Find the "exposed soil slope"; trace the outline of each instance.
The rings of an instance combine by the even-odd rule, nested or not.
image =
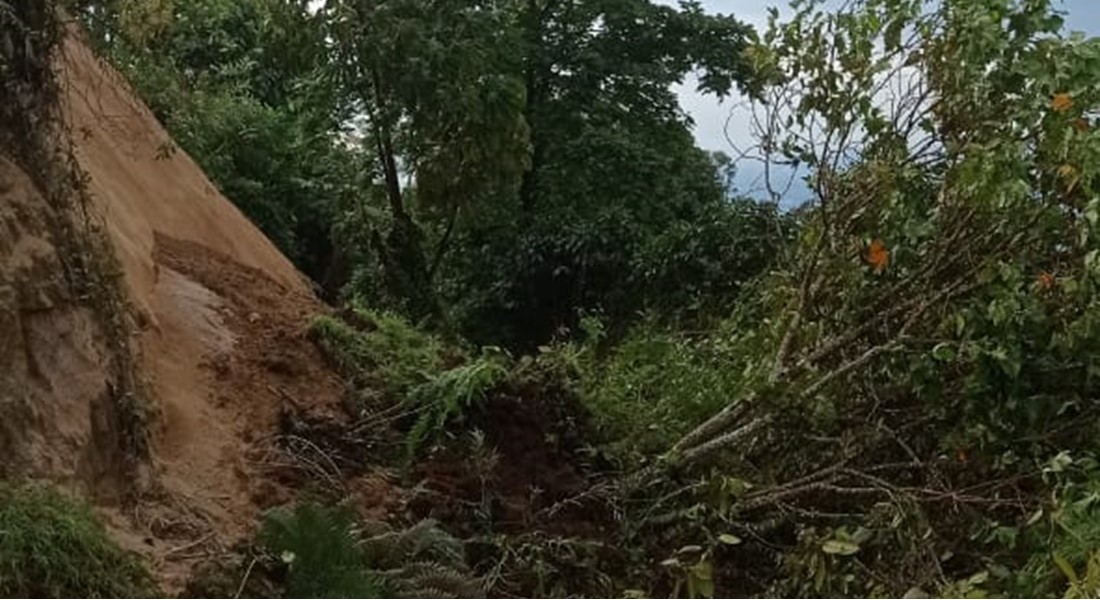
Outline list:
[[[47,475],[64,484],[78,487],[101,500],[117,499],[124,472],[111,390],[118,384],[109,371],[110,354],[106,333],[90,307],[79,299],[66,277],[66,259],[53,238],[58,233],[49,225],[59,217],[31,179],[12,161],[0,156],[0,457],[0,477]]]
[[[81,168],[87,173],[92,202],[121,264],[128,299],[132,302],[140,352],[139,368],[155,412],[151,419],[152,474],[136,506],[115,515],[114,523],[123,539],[153,558],[170,589],[180,582],[192,559],[249,533],[261,509],[289,498],[289,492],[266,478],[263,461],[273,446],[282,410],[337,412],[344,388],[305,335],[310,316],[324,309],[303,278],[273,244],[222,195],[183,151],[165,152],[171,138],[116,71],[99,59],[74,34],[65,44],[60,68],[64,92],[63,102]]]

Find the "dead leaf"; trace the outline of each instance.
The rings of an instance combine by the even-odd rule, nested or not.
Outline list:
[[[1054,95],[1051,104],[1052,109],[1057,112],[1065,112],[1073,108],[1074,104],[1074,101],[1071,95],[1067,93],[1059,93]]]

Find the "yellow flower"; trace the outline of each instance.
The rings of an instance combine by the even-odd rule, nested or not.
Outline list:
[[[1057,112],[1065,112],[1073,108],[1074,104],[1072,96],[1067,93],[1059,93],[1054,95],[1051,104],[1053,110]]]

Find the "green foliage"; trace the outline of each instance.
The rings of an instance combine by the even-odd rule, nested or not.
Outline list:
[[[410,409],[418,413],[418,417],[408,436],[407,443],[409,456],[414,457],[418,449],[427,441],[443,432],[453,423],[460,422],[469,412],[477,409],[487,396],[512,375],[511,358],[498,349],[486,348],[479,357],[466,364],[441,372],[411,391],[408,402]]]
[[[583,2],[410,0],[379,2],[327,1],[319,11],[303,0],[80,0],[77,7],[99,45],[129,78],[184,151],[188,151],[220,187],[331,299],[346,294],[445,330],[452,324],[478,342],[529,349],[552,338],[560,327],[574,325],[578,310],[602,309],[616,331],[624,330],[639,310],[652,309],[686,321],[723,313],[742,283],[769,265],[779,240],[778,216],[753,203],[727,201],[714,159],[696,147],[671,87],[693,72],[703,92],[725,97],[737,86],[755,89],[744,52],[753,32],[733,17],[707,14],[694,2],[675,8],[644,0]]]
[[[328,70],[328,56],[321,23],[304,2],[277,0],[206,0],[182,2],[174,0],[82,0],[77,3],[96,44],[129,79],[181,148],[189,153],[221,189],[304,271],[332,292],[342,283],[341,259],[334,233],[337,218],[361,200],[360,150],[340,142],[348,109]]]
[[[469,574],[462,542],[446,532],[434,520],[423,520],[403,530],[376,523],[366,523],[361,542],[366,562],[395,596],[407,598],[479,597],[482,593],[480,583]]]
[[[622,592],[607,573],[614,568],[616,550],[598,542],[538,533],[528,533],[511,536],[497,536],[477,542],[492,548],[486,561],[492,565],[487,569],[486,588],[501,595],[517,595],[542,598],[582,597],[609,597],[620,596]]]
[[[708,284],[694,278],[695,267],[718,255],[732,256],[715,287],[723,293],[758,272],[742,254],[729,252],[729,237],[700,234],[712,224],[725,223],[731,213],[711,157],[696,147],[671,87],[690,72],[698,73],[701,92],[723,96],[750,79],[742,54],[752,31],[733,17],[706,15],[699,4],[685,3],[675,8],[643,0],[616,1],[588,0],[580,3],[526,2],[516,8],[523,46],[526,99],[524,114],[531,131],[531,164],[523,175],[518,203],[483,214],[461,234],[448,295],[459,301],[459,320],[474,340],[501,343],[528,350],[551,339],[561,327],[574,326],[581,310],[602,310],[617,331],[632,320],[640,309],[673,307],[686,313],[721,300],[691,296]],[[649,291],[657,285],[668,286],[681,270],[684,294],[662,305]],[[680,232],[714,244],[677,255],[673,239]]]
[[[575,328],[582,312],[599,312],[613,336],[619,337],[647,310],[666,323],[676,323],[685,328],[704,328],[728,314],[745,284],[766,271],[780,253],[793,228],[793,218],[778,213],[773,206],[746,200],[725,200],[714,181],[714,166],[700,157],[691,171],[674,176],[699,187],[694,193],[671,190],[662,196],[660,186],[679,186],[658,170],[658,179],[632,193],[608,192],[608,198],[576,207],[550,204],[544,208],[547,218],[523,232],[488,223],[482,230],[463,231],[452,261],[459,264],[453,279],[444,282],[446,295],[456,297],[456,319],[472,339],[489,343],[503,343],[529,350],[550,340],[563,329]],[[605,172],[598,179],[608,182],[614,175]],[[563,197],[575,202],[575,197],[562,190]],[[670,199],[675,193],[685,196],[675,202]],[[507,248],[514,245],[522,250],[516,254]]]
[[[687,335],[668,330],[650,321],[637,327],[595,361],[590,354],[582,371],[582,399],[600,428],[622,457],[635,460],[660,454],[689,431],[734,399],[744,384],[740,374],[733,366],[738,349],[720,336]]]
[[[152,579],[138,558],[119,548],[109,537],[87,506],[70,499],[51,488],[35,484],[15,485],[9,484],[0,485],[0,595],[7,597],[85,597],[94,598],[155,596],[159,593]]]
[[[345,375],[360,395],[361,409],[368,410],[398,405],[415,416],[407,438],[408,455],[412,458],[423,445],[452,425],[460,423],[486,400],[489,394],[511,378],[515,367],[509,355],[500,349],[486,348],[474,359],[467,361],[458,349],[443,343],[439,338],[414,327],[393,314],[354,308],[347,311],[344,319],[327,316],[316,317],[312,327],[313,335],[328,356]]]
[[[432,521],[422,521],[406,529],[396,529],[380,523],[358,523],[350,509],[305,503],[288,510],[274,510],[265,516],[259,539],[266,551],[274,555],[286,566],[285,592],[288,597],[324,598],[387,597],[414,598],[433,597],[473,597],[479,594],[479,584],[468,574],[461,543],[441,529]]]
[[[911,587],[937,590],[954,581],[967,593],[994,593],[1021,584],[1009,575],[1036,568],[1035,590],[1055,591],[1051,541],[1025,523],[1060,488],[1042,474],[1051,455],[1095,455],[1097,309],[1094,168],[1098,142],[1094,119],[1096,75],[1085,74],[1099,55],[1097,41],[1062,37],[1060,21],[1047,2],[883,2],[868,0],[829,14],[805,2],[787,24],[776,23],[753,52],[774,77],[763,91],[768,124],[764,159],[808,166],[815,201],[800,214],[801,228],[785,259],[753,289],[730,324],[739,351],[726,360],[740,387],[718,411],[676,441],[667,456],[682,473],[720,473],[748,483],[720,513],[755,530],[771,549],[743,548],[768,554],[780,571],[745,578],[772,581],[779,595],[900,594]],[[1056,543],[1078,582],[1087,578],[1092,529],[1066,510],[1059,520],[1075,533]],[[882,103],[879,92],[894,89],[900,98]]]
[[[286,590],[288,597],[329,598],[385,597],[382,587],[366,568],[356,535],[354,514],[348,509],[327,507],[306,503],[297,506],[293,511],[278,510],[270,512],[265,516],[259,538],[264,548],[278,557],[287,565]]]
[[[391,403],[401,401],[413,390],[431,381],[444,370],[444,344],[435,336],[415,328],[396,315],[359,308],[349,308],[346,320],[328,316],[317,317],[312,326],[312,331],[319,344],[356,388],[369,396],[362,399],[366,404],[379,399],[368,395],[380,393]]]

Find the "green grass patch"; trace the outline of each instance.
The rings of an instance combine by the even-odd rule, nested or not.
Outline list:
[[[160,595],[151,576],[136,556],[121,549],[109,539],[105,530],[86,505],[68,498],[52,488],[34,484],[19,485],[0,484],[0,597],[143,597]]]

